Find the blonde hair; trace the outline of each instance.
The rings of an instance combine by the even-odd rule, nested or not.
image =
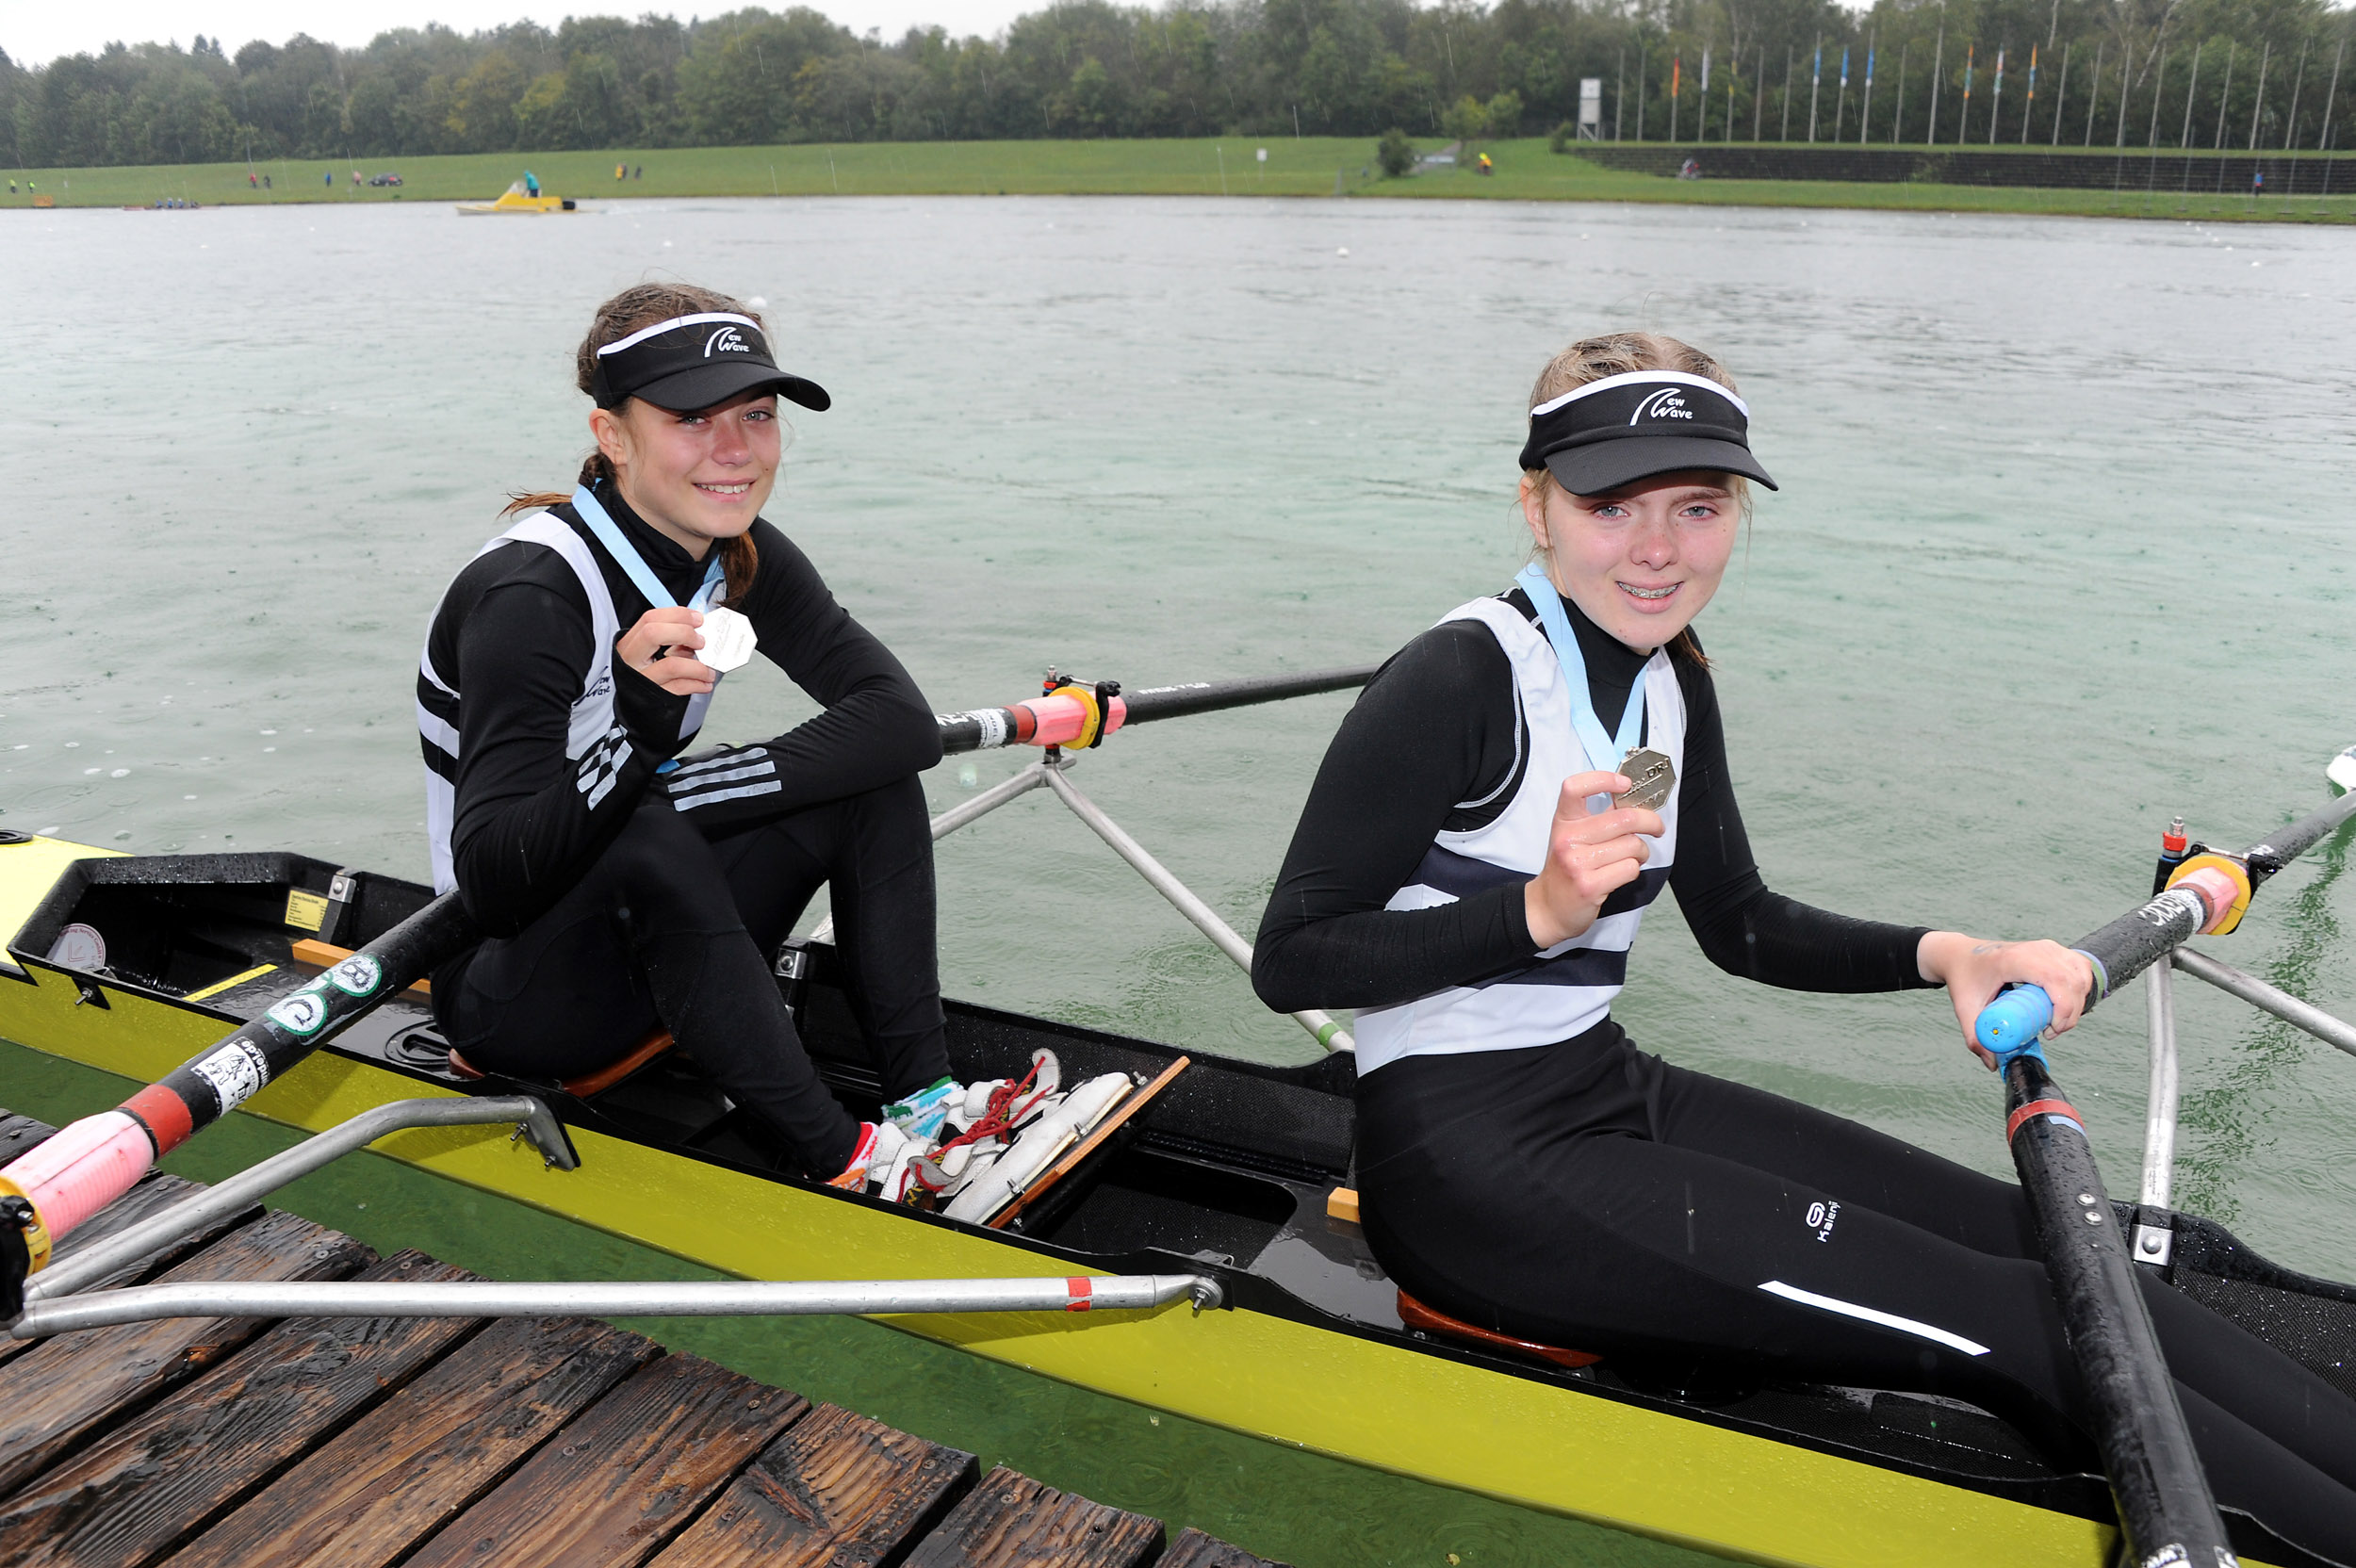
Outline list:
[[[1644,370],[1671,370],[1706,378],[1738,393],[1732,375],[1713,356],[1677,338],[1655,333],[1628,331],[1577,340],[1551,357],[1531,388],[1529,406],[1535,408],[1579,387],[1615,375]],[[1560,484],[1544,466],[1525,472],[1525,482],[1542,508]],[[1745,524],[1750,520],[1752,500],[1746,477],[1731,473],[1719,476],[1739,505]],[[1684,656],[1706,668],[1709,663],[1689,628],[1680,631],[1671,644],[1672,653]],[[1546,553],[1544,547],[1532,546],[1532,560]]]
[[[760,314],[738,300],[716,291],[684,284],[648,283],[628,288],[600,304],[576,354],[576,385],[585,395],[593,395],[598,350],[646,327],[681,316],[720,311],[744,316],[767,328]],[[758,569],[757,548],[748,533],[719,542],[725,578],[724,604],[735,604],[751,585]],[[515,491],[499,514],[503,517],[568,501],[567,493]],[[586,458],[577,482],[589,487],[617,479],[612,465],[600,449]]]

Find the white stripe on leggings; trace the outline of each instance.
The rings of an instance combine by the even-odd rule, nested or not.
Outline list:
[[[1990,1348],[1962,1336],[1924,1323],[1857,1304],[1803,1290],[1776,1280],[1761,1283],[1759,1289],[1797,1302],[1920,1336],[1974,1356],[1989,1354]]]

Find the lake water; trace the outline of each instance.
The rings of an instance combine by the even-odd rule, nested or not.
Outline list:
[[[762,298],[783,357],[834,393],[829,414],[796,413],[786,478],[771,513],[944,710],[1027,695],[1045,665],[1146,685],[1372,661],[1517,567],[1522,535],[1512,503],[1524,393],[1548,353],[1575,335],[1635,324],[1691,337],[1731,366],[1755,411],[1755,446],[1779,480],[1700,629],[1717,664],[1735,776],[1770,885],[1839,911],[2010,936],[2077,937],[2140,898],[2168,816],[2236,847],[2320,800],[2322,760],[2356,739],[2348,364],[2356,344],[2356,238],[2340,231],[1921,215],[1438,203],[929,199],[617,204],[563,220],[479,224],[440,206],[12,214],[0,233],[0,285],[15,306],[0,425],[8,502],[0,514],[0,825],[140,851],[286,847],[421,876],[425,858],[409,683],[423,624],[510,489],[565,487],[587,444],[570,358],[595,302],[643,277],[678,277]],[[944,980],[953,994],[1244,1055],[1297,1060],[1316,1048],[1067,813],[1035,794],[942,844]],[[1640,1042],[1678,1061],[1824,1104],[1986,1169],[2006,1171],[1997,1086],[1966,1056],[1939,995],[1835,999],[1772,992],[1718,974],[1667,915],[1650,926],[1619,1012]],[[2356,1064],[2187,980],[2178,987],[2186,1087],[2178,1198],[2293,1266],[2356,1278]],[[1074,779],[1249,936],[1343,696],[1140,728],[1084,761]],[[2204,945],[2346,1017],[2356,1012],[2356,906],[2340,849],[2279,877],[2241,934]],[[2142,1003],[2131,991],[2053,1054],[2119,1191],[2132,1190],[2142,1130]],[[810,707],[762,664],[729,681],[709,733],[760,739]],[[1028,758],[998,753],[930,776],[936,809],[1009,774]],[[1253,1544],[1312,1560],[1372,1560],[1287,1516]]]

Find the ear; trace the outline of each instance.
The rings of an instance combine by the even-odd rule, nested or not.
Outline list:
[[[617,411],[596,406],[589,414],[589,427],[599,451],[618,473],[630,459],[631,446],[628,425]]]
[[[1537,548],[1543,550],[1550,549],[1550,538],[1545,513],[1542,489],[1534,473],[1526,472],[1521,476],[1519,497],[1526,522]]]

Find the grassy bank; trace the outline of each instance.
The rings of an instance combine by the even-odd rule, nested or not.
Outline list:
[[[15,193],[0,192],[0,206],[29,207],[36,190],[62,206],[108,207],[178,198],[206,205],[247,203],[450,202],[490,200],[529,165],[548,191],[594,204],[617,199],[663,197],[963,194],[1202,195],[1574,201],[2041,214],[2247,221],[2356,222],[2356,194],[2328,198],[2065,190],[1966,186],[1795,181],[1678,180],[1604,169],[1530,139],[1487,144],[1497,170],[1492,177],[1455,169],[1385,180],[1371,168],[1373,144],[1366,138],[1227,139],[899,143],[439,156],[362,162],[362,175],[397,170],[401,188],[352,187],[352,165],[292,160],[253,166],[271,188],[250,187],[246,164],[17,171]],[[627,163],[635,177],[615,181],[615,163]]]

